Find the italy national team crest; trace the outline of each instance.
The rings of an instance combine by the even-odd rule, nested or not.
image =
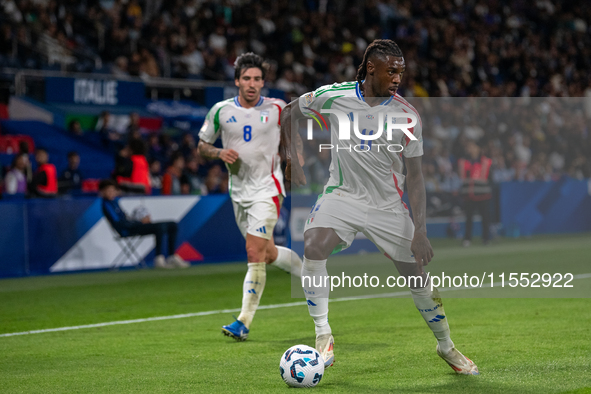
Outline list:
[[[260,112],[261,116],[261,122],[263,123],[267,123],[269,118],[269,112],[267,111],[262,111]]]

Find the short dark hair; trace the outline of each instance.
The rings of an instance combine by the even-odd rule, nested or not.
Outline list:
[[[145,142],[141,139],[137,138],[131,138],[129,142],[129,147],[131,151],[132,155],[146,155],[146,146]]]
[[[266,71],[264,64],[263,58],[256,54],[252,52],[248,52],[241,55],[237,58],[234,64],[235,70],[235,80],[239,79],[242,73],[242,71],[251,68],[259,68],[261,71],[263,80],[265,79]]]
[[[114,186],[112,187],[118,188],[118,184],[112,179],[104,179],[99,182],[99,186],[98,187],[99,191],[102,191],[109,187]]]
[[[101,192],[107,188],[112,186],[117,189],[119,188],[119,185],[114,180],[110,179],[103,179],[103,180],[99,182],[99,192]]]
[[[171,167],[178,159],[185,159],[182,153],[183,152],[177,151],[173,153],[170,158],[170,163]]]
[[[67,158],[69,159],[73,158],[71,157],[79,156],[78,152],[74,151],[70,151],[69,153],[68,151]]]
[[[46,149],[42,147],[38,147],[37,149],[36,147],[35,153],[39,153],[41,152],[48,153]]]
[[[373,41],[366,49],[363,58],[363,60],[358,69],[356,80],[360,83],[366,78],[367,72],[367,63],[371,56],[376,55],[391,55],[397,57],[403,57],[402,51],[399,47],[394,41],[386,39],[379,39]]]

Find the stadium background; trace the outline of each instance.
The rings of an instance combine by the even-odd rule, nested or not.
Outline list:
[[[209,2],[205,1],[9,1],[0,8],[2,26],[0,47],[1,87],[0,159],[5,177],[24,140],[31,153],[34,146],[47,148],[59,174],[67,168],[67,152],[79,152],[82,184],[63,191],[57,200],[37,200],[3,193],[2,210],[5,224],[13,230],[0,246],[0,276],[17,276],[67,270],[110,267],[116,243],[102,241],[111,237],[104,227],[95,197],[97,180],[113,175],[116,154],[131,138],[143,138],[148,145],[147,157],[152,167],[153,194],[160,194],[159,186],[173,158],[181,154],[187,162],[182,177],[189,209],[164,215],[158,204],[168,205],[165,199],[136,198],[136,205],[152,204],[160,217],[181,220],[181,255],[195,262],[232,261],[243,258],[241,238],[231,224],[231,208],[227,197],[227,174],[220,162],[205,162],[196,152],[197,134],[209,107],[219,100],[235,95],[232,65],[237,55],[251,50],[266,58],[270,66],[264,94],[287,100],[324,84],[353,80],[366,45],[376,38],[394,38],[404,50],[407,69],[400,94],[407,97],[591,97],[589,20],[591,11],[577,2],[538,1],[534,6],[521,2],[446,1],[436,4],[408,1]],[[588,179],[591,175],[590,104],[585,100],[585,113],[562,121],[530,124],[508,130],[473,127],[460,113],[455,122],[424,128],[424,174],[427,188],[430,237],[462,238],[463,220],[457,160],[465,155],[466,142],[474,139],[493,160],[492,177],[495,186],[493,235],[514,237],[542,233],[591,231]],[[290,221],[290,204],[286,204],[276,235],[280,243],[290,243],[290,230],[298,230],[312,199],[295,194],[295,217]],[[328,163],[311,163],[306,167],[310,184],[304,194],[319,194]],[[302,253],[301,236],[296,233],[293,247]],[[361,240],[351,252],[372,248]],[[153,244],[148,239],[141,248],[146,255]],[[219,233],[234,247],[227,249]]]
[[[591,388],[588,305],[591,216],[591,140],[589,134],[591,7],[580,1],[377,0],[373,1],[111,0],[5,0],[0,3],[0,220],[0,380],[3,392],[237,392],[278,392],[285,388],[277,370],[280,353],[296,343],[314,344],[313,326],[304,301],[291,298],[289,275],[269,268],[264,297],[248,341],[239,344],[222,337],[219,330],[238,309],[244,275],[244,243],[234,224],[223,165],[201,160],[195,152],[196,136],[209,106],[235,94],[232,65],[237,55],[251,50],[264,56],[270,67],[264,95],[288,99],[327,83],[353,80],[365,47],[375,38],[395,38],[405,54],[407,69],[400,94],[411,99],[436,98],[498,100],[580,100],[585,110],[558,117],[559,123],[534,122],[519,128],[466,128],[472,119],[459,116],[452,123],[424,129],[424,174],[428,191],[428,229],[436,255],[430,271],[469,272],[573,272],[574,293],[551,288],[496,289],[499,299],[482,289],[442,289],[455,345],[480,366],[481,377],[458,377],[435,355],[435,341],[405,291],[357,298],[348,293],[330,304],[338,359],[316,390],[333,392],[544,393],[588,393]],[[115,155],[130,137],[146,139],[153,172],[153,196],[133,195],[121,200],[126,210],[145,205],[154,218],[180,221],[179,253],[196,265],[186,270],[134,270],[108,271],[120,249],[102,217],[96,193],[97,180],[111,175],[116,166]],[[492,245],[462,248],[463,218],[457,163],[470,139],[476,139],[494,161],[495,208]],[[46,147],[60,175],[66,168],[68,151],[80,153],[81,188],[64,188],[55,200],[8,194],[4,180],[18,151],[26,151],[35,170],[34,147]],[[313,181],[306,191],[288,196],[275,239],[302,252],[301,226],[320,185]],[[380,267],[385,259],[359,238],[347,255],[331,256],[328,267]],[[167,196],[157,189],[173,157],[185,156],[184,194]],[[153,240],[148,238],[138,248],[151,266]],[[321,179],[325,166],[307,164],[308,179]],[[81,270],[92,271],[53,276],[48,273]]]

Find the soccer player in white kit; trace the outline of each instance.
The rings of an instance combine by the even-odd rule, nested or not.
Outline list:
[[[357,75],[357,81],[324,86],[303,96],[286,107],[282,115],[282,152],[287,160],[286,177],[297,185],[305,184],[306,180],[298,159],[291,160],[291,151],[295,149],[301,152],[301,137],[294,131],[292,146],[291,118],[330,113],[331,126],[331,145],[341,149],[333,149],[329,180],[310,213],[304,231],[305,250],[302,273],[302,286],[308,302],[309,312],[315,323],[316,347],[325,360],[325,368],[334,363],[334,340],[328,320],[328,287],[317,286],[320,278],[327,277],[326,263],[330,253],[349,247],[359,231],[369,238],[385,256],[393,261],[400,274],[405,277],[422,277],[422,281],[408,281],[415,305],[437,339],[437,352],[457,373],[475,375],[479,373],[476,365],[457,350],[451,340],[448,322],[439,293],[435,287],[432,291],[422,266],[429,264],[434,254],[426,235],[426,197],[421,167],[422,145],[422,125],[418,111],[396,93],[405,69],[405,63],[400,49],[392,40],[375,40],[366,50]],[[385,131],[377,140],[369,140],[365,135],[372,135],[381,118],[387,124],[409,124],[406,116],[380,118],[380,114],[414,114],[417,124],[407,130],[414,138],[395,128],[389,140]],[[350,140],[339,140],[339,120],[331,110],[337,110],[354,117],[363,138],[357,137],[351,129]],[[405,180],[407,185],[414,223],[402,198]],[[317,279],[316,285],[305,277]],[[405,162],[407,170],[406,180],[403,171]],[[391,148],[396,143],[403,149]],[[352,149],[346,146],[358,146]]]
[[[295,252],[282,246],[275,246],[273,239],[273,230],[278,219],[283,199],[285,194],[278,150],[280,139],[280,114],[285,105],[284,100],[262,97],[260,93],[264,85],[265,70],[262,58],[253,53],[247,53],[238,57],[235,63],[235,83],[239,90],[238,96],[215,104],[208,113],[199,135],[199,153],[206,158],[219,158],[225,162],[229,173],[229,193],[232,200],[236,222],[242,234],[246,239],[246,249],[248,261],[248,268],[243,285],[242,309],[237,321],[222,327],[222,333],[239,341],[247,340],[250,326],[264,290],[266,278],[266,265],[271,264],[300,277],[302,262]],[[213,147],[214,143],[221,136],[223,149]]]

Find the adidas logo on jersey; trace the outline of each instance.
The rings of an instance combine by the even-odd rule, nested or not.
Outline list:
[[[235,117],[236,116],[232,116],[231,118],[226,121],[226,123],[237,123],[237,121]]]
[[[258,229],[255,230],[258,232],[262,232],[260,233],[266,234],[266,229],[264,225],[263,227],[262,227]]]
[[[256,292],[254,288],[247,291],[249,292],[247,293],[256,294]]]

